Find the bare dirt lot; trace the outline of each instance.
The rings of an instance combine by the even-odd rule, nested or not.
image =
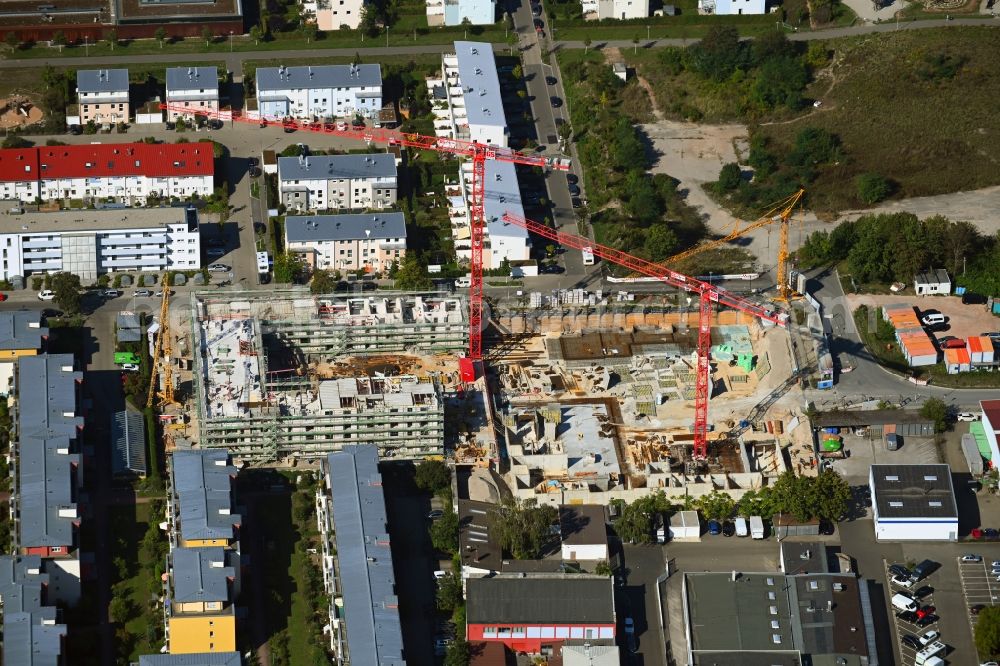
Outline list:
[[[1000,329],[1000,320],[986,310],[985,305],[963,305],[959,296],[871,295],[861,295],[851,294],[846,297],[852,313],[859,305],[878,306],[893,303],[908,303],[916,306],[921,315],[928,310],[935,310],[948,317],[949,330],[934,335],[939,338],[946,335],[965,338]]]
[[[8,129],[26,126],[40,122],[44,116],[43,111],[28,99],[20,96],[15,96],[0,100],[0,128]]]

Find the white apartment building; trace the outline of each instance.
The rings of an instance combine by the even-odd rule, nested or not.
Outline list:
[[[767,5],[766,0],[699,0],[698,5],[699,13],[704,14],[727,15],[761,15],[767,13]]]
[[[278,159],[279,200],[291,211],[356,210],[389,208],[394,206],[397,200],[397,168],[394,154],[389,153],[285,157]]]
[[[528,232],[522,228],[505,222],[501,219],[508,212],[522,218],[524,214],[515,166],[507,162],[488,160],[485,164],[484,205],[485,222],[484,237],[483,267],[487,269],[500,267],[505,258],[510,262],[529,260],[531,247]],[[468,198],[471,194],[472,163],[467,161],[462,163],[459,182],[453,196],[449,196],[449,211],[456,252],[459,259],[471,260],[471,252]]]
[[[394,261],[402,262],[406,249],[406,232],[404,215],[400,212],[382,212],[378,213],[300,216],[288,216],[285,220],[285,246],[289,252],[295,254],[312,269],[377,272],[387,271]]]
[[[217,113],[220,109],[218,67],[174,67],[166,69],[166,104],[170,107],[167,111],[167,120],[174,121],[180,117],[191,119],[197,114]]]
[[[157,272],[167,269],[194,270],[201,268],[200,235],[197,211],[193,208],[166,208],[79,210],[0,216],[0,279],[39,273],[70,272],[79,275],[85,284],[96,279],[99,275],[116,271]]]
[[[258,68],[256,74],[258,112],[262,118],[276,120],[289,117],[317,121],[348,117],[358,114],[367,117],[376,117],[382,106],[382,82],[380,65],[376,64],[341,65]]]
[[[582,0],[582,9],[584,18],[597,20],[606,19],[626,19],[647,18],[650,13],[650,5],[649,0]]]
[[[127,69],[100,69],[98,70],[78,70],[77,75],[77,100],[79,107],[79,118],[81,125],[93,121],[98,124],[109,123],[128,122],[130,117],[129,96],[129,74]]]
[[[437,136],[478,142],[508,147],[509,131],[504,114],[496,65],[491,44],[460,41],[455,43],[456,52],[442,57],[442,79],[434,79],[427,81],[432,93],[435,131]]]
[[[360,24],[364,0],[306,0],[302,5],[304,13],[315,16],[318,29],[322,31],[334,31],[345,27],[349,29],[357,29]]]
[[[426,0],[426,9],[428,25],[432,26],[449,25],[447,26],[461,25],[466,18],[472,25],[484,25],[496,23],[496,0]]]
[[[204,197],[212,195],[214,184],[214,156],[211,142],[179,144],[88,144],[69,146],[43,146],[25,149],[0,149],[0,199],[26,202],[77,199],[88,201],[112,201],[134,205],[144,205],[150,197],[186,199],[193,195]]]

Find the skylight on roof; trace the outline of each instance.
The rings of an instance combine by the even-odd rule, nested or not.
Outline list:
[[[934,507],[942,507],[942,502],[938,501],[929,501],[929,506]]]
[[[903,503],[899,501],[891,501],[887,504],[892,507],[896,507],[898,508],[903,506]]]
[[[885,477],[886,482],[887,481],[898,481],[900,477],[893,475],[889,475]]]
[[[938,477],[935,475],[926,475],[923,477],[925,481],[937,481]]]

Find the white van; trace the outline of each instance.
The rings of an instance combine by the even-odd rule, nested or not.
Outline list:
[[[466,288],[471,287],[471,276],[466,276],[455,279],[455,288]]]
[[[946,319],[944,315],[939,313],[930,313],[932,314],[927,314],[921,317],[921,323],[927,326],[931,326],[945,323]]]
[[[916,611],[918,607],[917,603],[910,597],[904,594],[897,593],[892,596],[891,602],[893,607],[901,611]]]
[[[737,517],[735,520],[735,525],[736,535],[739,537],[746,537],[749,535],[749,531],[747,523],[747,519],[743,517]]]
[[[915,666],[926,666],[930,660],[941,655],[947,650],[947,646],[942,641],[937,641],[925,647],[916,653],[914,661]]]

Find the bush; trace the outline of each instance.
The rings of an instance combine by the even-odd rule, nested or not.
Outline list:
[[[891,192],[891,186],[890,182],[879,174],[868,173],[858,175],[855,179],[855,185],[857,189],[858,197],[863,204],[870,205],[876,204],[888,197]]]
[[[739,165],[735,163],[728,163],[724,165],[720,171],[716,185],[720,191],[730,191],[738,188],[742,181],[741,171]]]

